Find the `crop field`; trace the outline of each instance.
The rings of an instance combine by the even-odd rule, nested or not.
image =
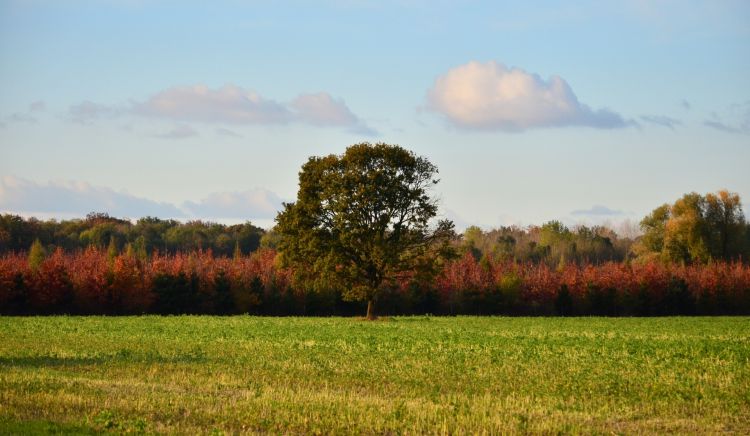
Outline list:
[[[524,432],[709,433],[750,434],[750,319],[741,317],[693,318],[588,318],[397,317],[368,322],[353,318],[284,318],[176,316],[175,317],[0,317],[0,434],[117,432],[203,434],[271,433],[520,433]]]

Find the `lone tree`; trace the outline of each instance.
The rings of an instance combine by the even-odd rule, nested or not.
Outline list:
[[[276,219],[280,239],[278,247],[285,265],[294,267],[297,281],[312,289],[341,289],[344,299],[367,302],[367,319],[375,319],[374,305],[380,293],[394,284],[402,274],[428,273],[433,271],[437,261],[451,253],[449,242],[454,236],[453,224],[450,220],[433,221],[437,213],[437,201],[430,196],[430,189],[438,183],[436,165],[397,145],[361,143],[348,147],[344,154],[310,158],[299,174],[299,190],[296,203],[286,203]]]

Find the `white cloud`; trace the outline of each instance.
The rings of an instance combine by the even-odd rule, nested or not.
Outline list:
[[[39,184],[35,182],[12,176],[4,176],[0,181],[0,210],[12,213],[69,216],[83,216],[90,212],[106,212],[114,216],[128,217],[155,216],[174,218],[185,216],[184,212],[169,203],[162,203],[101,187],[96,187],[84,182],[74,181],[56,181],[45,184]]]
[[[428,108],[444,115],[448,121],[461,128],[495,130],[517,131],[532,128],[578,125],[599,128],[615,128],[628,126],[631,122],[626,121],[618,114],[606,109],[593,110],[579,101],[566,81],[557,75],[546,80],[518,68],[508,68],[500,63],[491,61],[486,63],[472,62],[454,68],[437,78],[427,95]]]
[[[327,126],[350,126],[356,124],[358,120],[341,99],[335,100],[327,93],[320,92],[313,94],[301,94],[289,104],[295,110],[299,119],[314,125]]]
[[[282,200],[274,193],[265,189],[258,188],[241,192],[225,192],[213,193],[198,202],[186,201],[182,206],[194,216],[204,218],[226,218],[235,219],[240,218],[267,219],[275,217],[282,206]]]
[[[272,226],[272,220],[282,207],[282,201],[278,195],[266,189],[258,188],[240,192],[222,192],[212,193],[197,202],[191,201],[184,201],[180,207],[168,202],[159,202],[79,181],[54,181],[43,184],[12,176],[0,177],[0,212],[31,216],[54,218],[65,218],[82,217],[91,212],[104,212],[116,217],[138,218],[145,216],[154,216],[162,218],[193,219],[205,219],[217,221],[242,222],[251,219],[255,222],[264,222]]]
[[[379,134],[367,125],[349,110],[343,99],[335,99],[327,93],[320,92],[312,94],[301,94],[288,105],[295,111],[296,116],[299,120],[313,125],[322,126],[327,126],[346,127],[350,132],[366,136],[376,136]]]
[[[326,92],[302,94],[288,103],[280,102],[266,98],[253,91],[229,84],[213,90],[204,84],[190,86],[174,87],[158,92],[143,102],[133,102],[125,109],[95,103],[88,101],[69,107],[69,117],[72,121],[86,124],[100,117],[121,115],[128,113],[145,117],[170,119],[180,122],[218,123],[240,125],[266,125],[296,123],[302,123],[324,127],[341,127],[358,134],[375,135],[375,131],[369,127],[352,112],[342,99],[336,99]],[[217,133],[224,134],[232,131],[222,128]]]
[[[226,85],[214,91],[203,84],[194,86],[176,87],[159,92],[143,103],[136,104],[133,108],[134,112],[141,115],[163,117],[183,121],[215,122],[245,124],[271,124],[288,122],[291,118],[291,113],[286,107],[274,101],[265,99],[256,93],[233,85]]]

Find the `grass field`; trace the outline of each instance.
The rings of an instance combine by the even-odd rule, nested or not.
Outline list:
[[[750,433],[750,320],[746,318],[435,318],[419,317],[393,318],[372,322],[341,318],[155,317],[94,317],[0,318],[0,433],[91,433],[100,431],[162,433],[348,433],[651,432]]]

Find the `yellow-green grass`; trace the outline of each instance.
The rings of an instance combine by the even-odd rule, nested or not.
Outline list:
[[[248,317],[0,317],[0,434],[113,432],[180,433],[426,433],[665,433],[750,433],[750,318],[583,318],[405,317],[370,322],[348,318],[262,318]]]

